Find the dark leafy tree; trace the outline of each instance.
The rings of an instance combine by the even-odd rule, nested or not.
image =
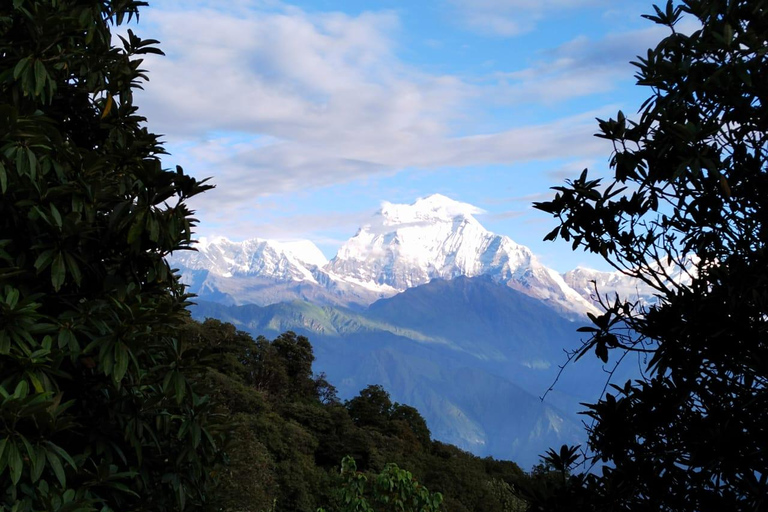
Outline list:
[[[312,347],[307,337],[298,335],[291,330],[278,336],[271,344],[283,362],[289,382],[288,386],[291,393],[295,395],[302,395],[314,397],[317,387],[313,376],[312,367],[314,356]]]
[[[110,28],[135,18],[144,2],[129,0],[8,0],[0,8],[0,508],[12,510],[171,510],[203,502],[216,447],[216,425],[211,418],[210,402],[192,386],[190,378],[197,370],[176,333],[186,316],[186,295],[164,258],[172,251],[189,248],[194,220],[184,201],[209,187],[177,170],[161,168],[163,149],[133,105],[133,91],[145,78],[141,55],[159,52],[153,40],[143,40],[130,31],[116,48]]]
[[[692,511],[768,509],[768,274],[768,13],[766,0],[683,0],[658,8],[647,18],[669,30],[669,36],[636,62],[638,83],[651,91],[635,122],[620,112],[615,119],[599,121],[600,137],[613,142],[612,177],[606,184],[583,173],[557,190],[555,199],[535,206],[558,217],[560,224],[546,238],[561,238],[604,257],[614,267],[654,288],[658,300],[650,306],[619,300],[605,302],[605,313],[593,319],[595,325],[584,329],[591,336],[578,356],[592,350],[604,361],[635,352],[644,356],[646,378],[618,386],[587,411],[594,421],[588,443],[598,462],[608,464],[599,476],[577,476],[578,486],[563,486],[573,492],[567,509]],[[675,29],[684,17],[699,27],[690,35]]]
[[[337,394],[338,392],[336,387],[327,380],[327,375],[323,372],[322,372],[314,378],[315,392],[320,401],[325,404],[341,404]]]
[[[350,417],[357,426],[374,430],[387,435],[392,435],[401,439],[410,441],[410,450],[421,450],[427,448],[431,445],[431,435],[426,422],[417,409],[407,405],[397,403],[393,404],[387,391],[381,385],[371,385],[360,391],[359,395],[346,402],[346,407]]]
[[[418,410],[413,407],[403,404],[395,403],[390,414],[390,419],[397,429],[401,431],[406,430],[410,430],[413,434],[418,442],[423,446],[429,446],[431,435],[425,420]],[[403,428],[398,428],[401,424]]]
[[[586,476],[582,473],[573,474],[572,470],[578,467],[582,459],[579,445],[571,446],[564,445],[557,451],[551,449],[541,457],[542,462],[534,467],[528,479],[519,479],[515,481],[515,493],[528,504],[527,512],[543,512],[569,510],[572,506],[576,511],[594,505],[593,498],[584,487]]]
[[[360,391],[359,395],[348,401],[346,406],[350,416],[357,426],[364,427],[373,427],[381,430],[385,430],[390,418],[393,404],[387,391],[381,385],[371,385]]]
[[[271,341],[262,336],[258,337],[247,358],[250,370],[249,383],[259,389],[266,391],[273,399],[282,400],[288,397],[292,399],[302,398],[314,400],[321,396],[325,401],[336,402],[335,389],[326,379],[324,375],[314,376],[312,369],[314,358],[313,349],[307,337],[288,331]]]

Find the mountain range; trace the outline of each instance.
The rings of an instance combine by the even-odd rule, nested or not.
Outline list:
[[[200,300],[191,312],[197,318],[215,317],[252,333],[272,337],[289,329],[310,338],[316,354],[315,368],[337,386],[340,397],[349,399],[369,384],[381,384],[395,401],[415,406],[425,418],[434,437],[482,456],[490,455],[530,467],[548,447],[584,442],[583,428],[577,414],[580,402],[595,400],[608,378],[596,358],[584,358],[563,373],[559,383],[543,402],[540,398],[555,380],[560,366],[566,360],[563,350],[580,346],[576,324],[540,301],[486,277],[460,277],[450,280],[437,280],[376,302],[363,311],[297,301],[262,306],[254,305],[230,306]]]
[[[197,318],[216,317],[257,335],[273,336],[289,329],[308,336],[316,350],[316,371],[325,372],[344,398],[350,398],[369,384],[383,384],[394,400],[420,409],[435,437],[478,454],[514,460],[524,466],[531,466],[548,447],[584,441],[584,429],[576,413],[583,408],[579,403],[598,399],[608,376],[596,359],[586,357],[567,369],[544,402],[540,398],[558,377],[559,368],[566,360],[565,350],[573,350],[581,344],[576,328],[587,322],[584,314],[599,312],[592,298],[595,280],[602,292],[625,292],[631,284],[624,275],[579,268],[563,275],[544,266],[528,248],[484,228],[474,216],[479,209],[436,194],[407,205],[387,203],[328,261],[312,242],[283,242],[261,239],[233,242],[223,238],[202,239],[196,252],[185,252],[172,257],[190,291],[198,295],[193,313]],[[631,369],[613,377],[632,377]]]
[[[508,237],[487,231],[474,216],[480,209],[436,194],[407,205],[387,203],[341,247],[335,257],[329,261],[311,241],[285,243],[261,238],[234,243],[225,238],[201,239],[196,251],[172,255],[171,263],[180,269],[185,285],[202,299],[235,305],[250,304],[266,305],[298,299],[320,304],[359,308],[435,279],[452,279],[459,276],[488,276],[495,281],[542,301],[562,314],[575,318],[597,311],[586,288],[574,289],[563,276],[542,264],[529,248],[518,244]],[[593,273],[606,283],[610,283],[614,273]]]

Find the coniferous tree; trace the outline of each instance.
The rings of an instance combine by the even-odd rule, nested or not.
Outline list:
[[[143,40],[129,30],[116,48],[110,28],[135,18],[144,2],[129,0],[9,0],[0,6],[0,508],[18,510],[168,510],[203,501],[211,463],[216,453],[216,425],[209,420],[209,402],[190,385],[190,362],[174,333],[185,317],[186,295],[164,258],[172,251],[190,247],[193,218],[184,201],[210,187],[184,174],[180,167],[173,171],[161,168],[162,145],[147,129],[133,102],[133,91],[146,79],[140,55],[159,52],[153,40]]]

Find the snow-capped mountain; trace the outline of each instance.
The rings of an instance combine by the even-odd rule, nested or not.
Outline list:
[[[317,247],[307,241],[286,243],[260,239],[236,242],[225,239],[201,240],[197,253],[187,252],[172,257],[171,263],[181,269],[184,282],[190,286],[190,291],[210,300],[241,304],[249,302],[264,305],[287,300],[302,299],[326,304],[367,306],[377,300],[429,282],[433,279],[452,279],[459,276],[471,277],[484,275],[542,301],[562,313],[570,315],[596,311],[593,304],[569,286],[560,274],[542,265],[530,250],[509,238],[486,230],[473,215],[482,213],[477,207],[436,194],[419,200],[409,205],[384,202],[379,212],[343,245],[331,261],[327,261]]]
[[[341,248],[325,268],[340,279],[362,284],[372,288],[385,286],[400,291],[427,283],[435,278],[450,279],[460,276],[471,277],[485,275],[538,299],[561,311],[583,313],[593,310],[593,306],[571,288],[558,273],[542,265],[528,247],[517,244],[508,237],[495,234],[485,229],[472,215],[483,212],[476,207],[436,194],[416,201],[411,205],[384,203],[378,214]]]
[[[562,275],[565,282],[585,298],[597,305],[599,293],[600,298],[609,302],[613,302],[617,296],[622,300],[636,302],[641,306],[655,303],[657,299],[655,295],[659,292],[647,284],[640,280],[617,271],[607,272],[582,267],[578,267]],[[691,255],[684,259],[683,264],[679,265],[675,262],[665,262],[654,265],[658,274],[668,276],[664,280],[671,287],[690,284],[696,271],[696,266],[699,260],[696,256]]]
[[[188,251],[174,255],[173,262],[191,270],[206,270],[213,274],[224,277],[245,276],[268,276],[280,280],[316,282],[312,270],[327,264],[327,259],[315,245],[308,241],[286,242],[256,238],[242,242],[233,242],[223,237],[218,237],[213,239],[201,238],[196,246],[197,252]]]
[[[582,267],[578,267],[563,274],[564,281],[585,298],[595,303],[598,303],[598,295],[605,300],[613,302],[618,294],[620,298],[632,301],[640,300],[645,303],[652,301],[654,291],[651,287],[641,281],[625,275],[617,271],[613,272],[606,272]]]
[[[381,290],[374,291],[338,280],[328,274],[324,269],[328,262],[320,250],[311,242],[306,240],[285,242],[263,239],[253,239],[235,243],[221,236],[211,239],[201,238],[196,246],[197,251],[185,251],[173,254],[170,260],[171,265],[179,268],[182,275],[182,282],[188,286],[189,291],[204,299],[232,305],[254,303],[262,306],[299,299],[323,304],[342,305],[369,304],[386,295]],[[393,295],[394,290],[385,296]]]

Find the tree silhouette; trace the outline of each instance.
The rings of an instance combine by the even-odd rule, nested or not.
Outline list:
[[[607,301],[604,314],[593,318],[594,326],[581,329],[590,335],[578,357],[591,350],[604,361],[633,352],[644,355],[645,379],[616,386],[587,412],[594,421],[589,431],[589,445],[597,462],[607,464],[598,475],[575,475],[557,499],[550,497],[549,510],[661,510],[665,511],[760,510],[768,507],[768,258],[768,58],[768,2],[761,0],[682,0],[654,10],[647,18],[669,29],[669,36],[636,62],[638,84],[652,91],[635,122],[619,112],[615,119],[599,120],[600,137],[613,142],[612,177],[606,182],[588,177],[587,172],[557,189],[555,199],[534,206],[557,217],[560,223],[549,235],[603,256],[612,266],[654,288],[657,299],[653,304],[632,303],[625,298]],[[701,26],[689,35],[675,27],[685,16]]]
[[[186,317],[186,294],[164,259],[171,251],[189,248],[194,220],[184,201],[209,187],[177,170],[163,170],[159,157],[164,152],[156,136],[148,131],[133,102],[133,91],[145,78],[141,55],[159,52],[153,40],[143,40],[129,30],[120,47],[114,47],[110,27],[131,20],[145,2],[130,0],[13,0],[0,6],[0,510],[170,510],[203,500],[216,449],[216,426],[210,422],[210,404],[189,381],[192,365],[176,332]]]

